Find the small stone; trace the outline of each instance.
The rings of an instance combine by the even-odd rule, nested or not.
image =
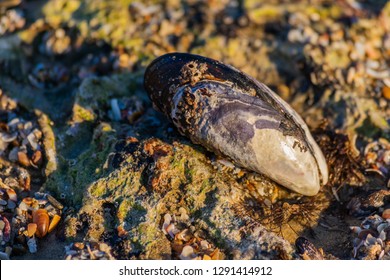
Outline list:
[[[8,209],[15,209],[16,205],[16,203],[10,199],[9,198],[8,203],[7,205]]]
[[[179,231],[175,226],[174,224],[170,224],[165,228],[167,229],[165,229],[167,233],[172,237],[170,238],[174,238],[175,236]]]
[[[5,222],[1,220],[0,221],[0,231],[4,231],[3,230],[5,226]]]
[[[42,206],[46,205],[48,201],[46,200],[48,199],[37,199],[38,205]]]
[[[47,194],[40,192],[36,192],[34,195],[36,199],[46,199],[47,195]]]
[[[352,84],[352,83],[354,80],[356,73],[356,68],[354,67],[350,67],[352,68],[349,68],[347,76],[347,82],[348,84]]]
[[[28,230],[27,230],[29,238],[30,237],[34,236],[34,235],[36,232],[37,228],[37,224],[35,223],[29,223],[28,226]]]
[[[69,256],[73,256],[78,254],[77,251],[73,250],[68,250],[67,252],[66,250],[66,255]]]
[[[202,240],[200,243],[200,245],[203,250],[207,250],[209,248],[209,244],[206,240]]]
[[[163,230],[164,234],[168,234],[168,231],[167,233],[166,229],[170,224],[172,220],[171,215],[169,214],[165,214],[164,217],[164,222],[162,228],[162,232]]]
[[[99,246],[99,250],[105,252],[109,251],[110,249],[110,247],[105,243],[100,243]]]
[[[17,200],[17,195],[15,191],[12,189],[10,188],[6,190],[8,196],[10,200],[14,201],[15,203]]]
[[[195,258],[196,258],[196,254],[194,254],[194,249],[190,246],[188,245],[184,247],[179,257],[180,257],[181,260],[191,260]]]
[[[0,252],[0,260],[9,260],[9,256],[4,252]]]
[[[382,94],[385,99],[390,100],[390,87],[386,86],[385,85],[382,89]]]
[[[28,209],[28,207],[26,203],[22,201],[19,205],[18,208],[23,211],[27,211]]]
[[[73,245],[74,248],[78,250],[80,250],[84,249],[85,246],[84,243],[79,242],[75,242]]]
[[[29,206],[33,204],[34,199],[30,197],[27,197],[23,199],[22,202],[23,203],[27,206],[27,205]]]
[[[31,160],[34,165],[36,166],[40,166],[42,163],[42,155],[41,151],[37,150],[36,150],[33,155]]]
[[[390,207],[389,209],[385,209],[382,214],[382,218],[385,219],[390,219]]]
[[[27,137],[27,139],[30,145],[34,151],[37,151],[38,147],[38,145],[37,140],[34,133],[30,133]]]
[[[45,206],[45,208],[48,212],[50,216],[52,216],[57,213],[57,211],[55,207],[52,206],[54,205],[49,204]]]
[[[290,91],[289,87],[284,84],[280,84],[277,89],[277,93],[283,98],[281,99],[287,100],[290,96]]]
[[[18,162],[22,165],[26,167],[29,167],[30,165],[30,161],[26,153],[22,152],[23,151],[19,151],[17,155],[18,157]]]
[[[12,252],[12,247],[8,246],[5,248],[5,252],[10,258],[10,256]]]
[[[103,257],[104,257],[105,253],[101,251],[97,250],[96,250],[94,251],[93,252],[94,256],[99,259]]]
[[[54,229],[58,224],[61,218],[59,215],[55,214],[51,221],[49,226],[48,233],[52,232]]]
[[[8,159],[12,162],[17,162],[18,160],[18,155],[19,147],[16,147],[12,148],[12,149],[8,155]]]
[[[210,255],[213,261],[214,260],[219,260],[220,258],[220,252],[218,248],[214,250]]]
[[[33,238],[30,238],[27,242],[28,248],[30,253],[36,253],[37,251],[37,245],[36,240],[33,236]]]

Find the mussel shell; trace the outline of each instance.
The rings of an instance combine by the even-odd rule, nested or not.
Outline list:
[[[188,137],[195,143],[201,144],[209,150],[222,155],[228,156],[238,164],[251,170],[265,174],[275,181],[288,188],[306,195],[316,195],[321,185],[327,184],[328,172],[326,162],[321,151],[315,142],[302,118],[284,101],[266,86],[231,66],[212,59],[196,55],[180,53],[171,53],[162,56],[153,61],[146,70],[144,80],[144,85],[155,107],[173,121],[180,132]]]

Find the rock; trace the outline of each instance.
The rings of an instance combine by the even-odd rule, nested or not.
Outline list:
[[[385,209],[382,214],[382,218],[385,219],[390,219],[390,209]]]

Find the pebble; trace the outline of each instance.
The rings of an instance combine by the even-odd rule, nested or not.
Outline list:
[[[19,209],[23,211],[27,211],[28,209],[28,207],[26,203],[22,202],[21,202],[18,207]]]
[[[57,213],[55,212],[57,211],[55,207],[53,205],[49,204],[48,203],[45,207],[45,208],[50,216],[52,216]]]
[[[28,231],[28,236],[30,237],[34,236],[35,232],[36,234],[37,228],[37,224],[35,223],[29,223],[28,226],[27,233]]]
[[[16,208],[16,204],[13,200],[9,199],[8,202],[7,206],[9,210],[10,208],[11,210]]]
[[[383,219],[390,219],[390,209],[387,209],[383,211],[382,216]]]
[[[390,100],[390,87],[386,86],[385,85],[382,89],[382,94],[385,99]]]
[[[37,251],[37,245],[36,240],[33,236],[33,238],[28,239],[27,243],[28,247],[30,253],[36,253]]]
[[[17,200],[17,195],[15,191],[12,189],[10,188],[6,190],[8,196],[10,200],[14,201],[15,203]]]
[[[73,247],[79,250],[85,249],[83,248],[85,247],[84,243],[79,242],[75,242],[73,245]]]
[[[105,252],[109,251],[110,249],[110,247],[105,243],[100,243],[99,246],[99,250]]]
[[[70,255],[71,256],[77,255],[79,253],[75,250],[68,250],[67,252],[66,250],[66,255]]]
[[[197,257],[196,256],[194,253],[194,249],[190,246],[188,245],[184,247],[179,257],[180,257],[181,260],[191,260]]]
[[[0,260],[9,260],[9,256],[4,252],[0,252]]]
[[[95,257],[100,259],[100,258],[104,257],[105,253],[101,251],[97,250],[93,251],[93,253]]]

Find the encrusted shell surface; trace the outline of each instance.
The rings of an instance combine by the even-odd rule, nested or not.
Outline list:
[[[144,83],[146,89],[155,107],[169,118],[175,125],[180,133],[190,138],[192,142],[200,144],[216,154],[227,156],[237,164],[250,170],[264,174],[285,187],[305,195],[314,195],[318,193],[320,186],[326,184],[328,177],[328,171],[325,159],[320,149],[314,140],[302,118],[285,102],[276,94],[266,86],[231,66],[212,59],[196,55],[181,53],[171,53],[162,56],[153,61],[146,69]]]

